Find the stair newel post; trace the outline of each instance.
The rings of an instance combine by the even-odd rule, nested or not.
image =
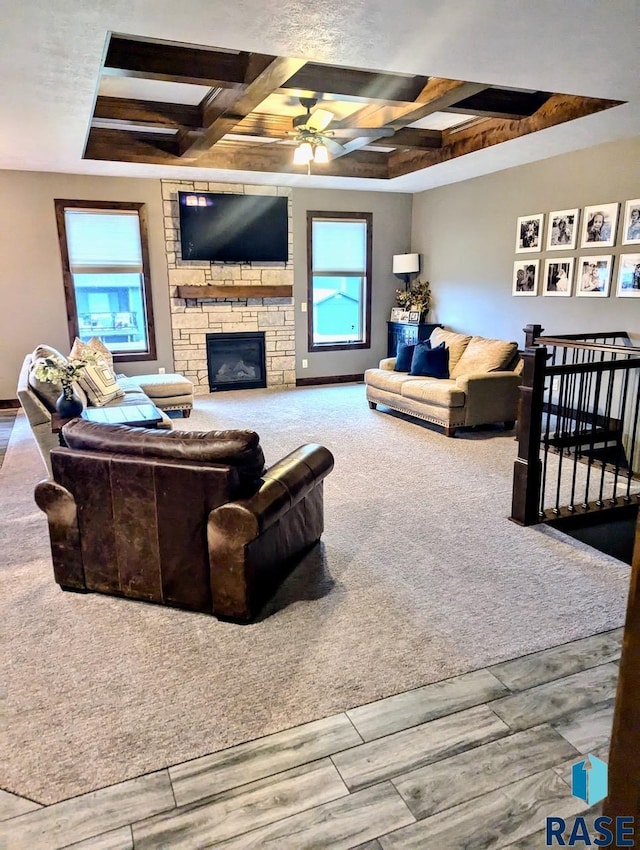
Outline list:
[[[632,571],[625,626],[609,757],[609,792],[603,807],[603,814],[614,819],[618,817],[634,818],[636,842],[640,836],[640,515],[636,525],[635,543],[632,560]]]
[[[525,336],[525,349],[533,347],[536,343],[537,338],[541,336],[543,331],[544,330],[540,324],[527,324],[523,329]]]
[[[522,355],[524,363],[523,380],[520,390],[518,421],[518,456],[514,463],[512,507],[511,519],[522,525],[531,525],[540,522],[538,501],[540,496],[541,472],[540,448],[547,350],[544,346],[526,349]]]

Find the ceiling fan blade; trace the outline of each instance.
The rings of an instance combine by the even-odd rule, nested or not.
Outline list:
[[[306,123],[306,126],[311,129],[320,132],[329,126],[334,117],[333,113],[327,110],[318,107],[310,116]]]
[[[344,149],[342,145],[330,138],[324,137],[323,142],[329,153],[330,159],[334,156],[341,155],[344,153]]]
[[[378,128],[337,128],[332,131],[333,135],[338,138],[344,138],[389,137],[394,135],[396,131],[390,127],[382,127]]]

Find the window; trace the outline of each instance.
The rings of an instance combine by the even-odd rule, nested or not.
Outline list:
[[[55,200],[56,216],[60,243],[70,339],[71,345],[76,336],[85,341],[95,336],[99,337],[113,354],[115,361],[153,360],[156,356],[156,348],[150,287],[146,221],[144,204],[91,201]]]
[[[307,212],[309,351],[370,348],[371,263],[372,239],[372,213],[341,213]]]

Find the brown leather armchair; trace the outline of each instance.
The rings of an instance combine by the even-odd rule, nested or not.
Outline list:
[[[298,558],[319,540],[323,530],[323,480],[333,467],[333,455],[317,443],[301,446],[266,471],[258,435],[253,431],[171,432],[117,425],[102,425],[74,419],[62,429],[67,447],[51,450],[53,478],[36,485],[35,500],[48,517],[55,580],[64,590],[93,591],[150,601],[240,620],[252,619]]]

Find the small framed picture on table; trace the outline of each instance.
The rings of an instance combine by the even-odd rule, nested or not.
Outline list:
[[[412,323],[419,323],[420,319],[420,311],[409,311],[409,317],[408,321]]]
[[[394,307],[391,309],[390,320],[392,322],[397,322],[401,321],[401,317],[404,311],[402,307]]]

